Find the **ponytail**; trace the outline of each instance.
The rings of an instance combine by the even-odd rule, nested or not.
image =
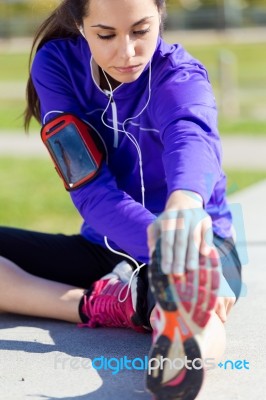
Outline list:
[[[29,65],[29,76],[26,88],[26,108],[24,112],[24,127],[27,133],[28,132],[31,120],[34,117],[41,124],[41,120],[40,101],[34,86],[33,83],[30,72],[32,61],[37,51],[48,41],[60,38],[75,38],[80,34],[76,25],[82,25],[83,19],[87,12],[88,0],[64,0],[61,5],[57,7],[54,11],[42,24],[37,31],[35,36],[33,42],[30,54]]]

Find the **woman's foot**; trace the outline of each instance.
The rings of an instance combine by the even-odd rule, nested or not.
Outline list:
[[[149,270],[150,284],[156,300],[153,342],[150,352],[150,369],[147,375],[147,389],[154,394],[156,400],[191,400],[195,399],[202,385],[204,374],[202,354],[198,339],[208,322],[213,312],[216,302],[220,278],[219,257],[217,252],[214,248],[209,257],[200,259],[199,270],[186,273],[183,278],[176,278],[172,275],[163,275],[160,266],[160,250],[158,246]]]
[[[101,326],[108,327],[131,328],[139,332],[146,332],[151,329],[145,327],[145,308],[146,290],[144,284],[139,276],[133,275],[132,279],[133,270],[127,262],[122,262],[115,267],[113,271],[94,283],[88,291],[84,294],[81,305],[81,315],[84,322],[79,326],[86,326],[92,328]]]

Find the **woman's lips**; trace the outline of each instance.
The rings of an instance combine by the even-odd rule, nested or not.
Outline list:
[[[120,73],[124,74],[137,72],[140,68],[141,70],[142,65],[140,63],[139,65],[124,67],[115,67],[116,71],[118,71]]]

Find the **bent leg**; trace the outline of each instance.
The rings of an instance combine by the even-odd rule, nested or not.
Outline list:
[[[5,312],[42,317],[53,318],[75,323],[81,322],[78,311],[80,299],[83,295],[83,289],[37,277],[26,272],[10,261],[0,256],[0,311]]]
[[[49,234],[5,227],[0,227],[0,311],[54,318],[74,322],[80,322],[79,313],[79,303],[83,294],[83,288],[88,289],[93,283],[112,270],[114,266],[121,261],[121,257],[111,253],[102,247],[89,242],[80,235],[74,235],[68,236],[60,234]]]

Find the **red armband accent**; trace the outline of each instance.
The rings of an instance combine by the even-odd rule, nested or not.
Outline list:
[[[104,156],[104,152],[99,143],[99,135],[86,123],[72,114],[63,114],[44,125],[41,131],[41,137],[50,154],[56,169],[62,179],[67,190],[73,190],[90,181],[95,178],[100,169]]]

